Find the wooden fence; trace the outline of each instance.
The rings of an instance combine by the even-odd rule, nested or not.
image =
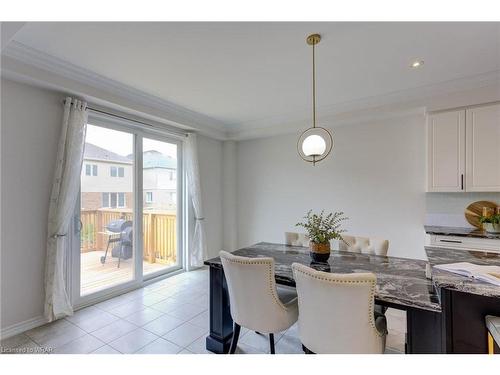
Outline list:
[[[175,213],[160,211],[148,211],[143,213],[143,259],[151,263],[155,262],[168,264],[176,262],[177,249],[176,224],[176,217]],[[105,250],[109,236],[105,232],[105,226],[111,221],[121,219],[133,221],[133,214],[131,210],[123,209],[99,209],[97,210],[81,210],[81,214],[80,218],[82,223],[81,236],[81,251],[84,252],[100,250]]]

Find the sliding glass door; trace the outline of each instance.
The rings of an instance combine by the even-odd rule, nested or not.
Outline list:
[[[158,273],[180,265],[181,260],[178,254],[178,244],[177,227],[179,214],[178,209],[178,146],[174,144],[150,138],[142,138],[142,168],[143,181],[142,188],[143,210],[143,252],[145,260],[143,274],[146,276]]]
[[[80,214],[80,295],[83,296],[101,291],[134,280],[134,262],[135,250],[133,238],[134,230],[134,178],[135,172],[134,135],[130,133],[88,124],[81,177]]]
[[[75,216],[75,234],[70,271],[73,302],[77,305],[141,285],[145,280],[160,276],[182,267],[182,182],[181,143],[177,140],[136,128],[98,121],[98,125],[90,123],[87,128],[84,157],[80,181],[81,193]]]

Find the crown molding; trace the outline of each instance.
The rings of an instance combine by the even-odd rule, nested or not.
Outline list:
[[[67,91],[69,86],[65,87],[59,83],[54,84],[55,80],[46,74],[46,71],[56,76],[64,78],[82,85],[82,92],[78,92],[90,101],[94,97],[99,105],[109,100],[107,95],[98,96],[88,95],[84,87],[91,87],[111,96],[124,98],[126,101],[156,110],[165,116],[154,116],[161,118],[164,122],[188,129],[195,130],[218,139],[225,139],[228,125],[210,117],[175,104],[98,74],[15,41],[11,41],[7,47],[2,51],[2,58],[6,57],[14,60],[12,64],[2,64],[2,75],[12,79],[27,82],[34,82]],[[20,68],[18,61],[40,70],[40,72]]]
[[[386,108],[374,109],[338,114],[320,118],[322,126],[332,129],[333,128],[352,125],[359,125],[373,123],[375,124],[384,121],[392,121],[404,118],[413,118],[424,117],[427,111],[425,107],[412,107],[410,108],[400,107],[390,109]],[[250,128],[237,132],[229,134],[229,140],[240,141],[290,134],[298,134],[310,126],[300,121],[271,127],[255,128]]]
[[[431,99],[465,91],[482,88],[487,86],[498,85],[500,91],[500,69],[481,74],[419,87],[396,91],[381,95],[366,97],[327,106],[321,106],[317,108],[318,118],[319,123],[335,122],[335,126],[346,125],[350,123],[367,121],[370,115],[372,119],[398,117],[400,113],[410,110],[419,112],[421,108],[432,105]],[[252,121],[234,124],[228,132],[229,138],[235,140],[266,136],[266,131],[270,135],[283,134],[307,128],[310,122],[310,108],[291,111],[285,115],[275,116]]]
[[[2,75],[11,79],[40,85],[60,90],[70,94],[79,94],[91,102],[105,106],[114,105],[123,111],[128,111],[154,120],[185,129],[192,129],[210,137],[222,140],[242,140],[295,132],[307,127],[310,121],[310,108],[306,107],[290,111],[286,114],[233,124],[228,124],[205,115],[180,106],[62,60],[13,40],[2,52]],[[412,112],[419,112],[422,107],[432,107],[431,99],[469,90],[495,85],[500,86],[500,70],[408,89],[395,91],[381,95],[371,96],[325,106],[321,106],[317,109],[319,122],[326,125],[331,124],[339,126],[407,115]],[[4,57],[12,59],[11,63],[6,64]],[[21,66],[25,64],[32,69]]]

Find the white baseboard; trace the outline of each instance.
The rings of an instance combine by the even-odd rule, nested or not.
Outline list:
[[[15,324],[1,329],[0,336],[2,340],[16,335],[24,332],[31,329],[38,327],[47,323],[47,319],[43,316],[39,316],[34,318],[21,322]]]

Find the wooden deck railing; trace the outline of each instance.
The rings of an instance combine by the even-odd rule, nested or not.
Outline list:
[[[176,217],[175,213],[163,211],[148,211],[143,213],[143,259],[151,263],[164,263],[168,264],[176,262],[176,248],[177,244],[176,233]],[[81,220],[82,224],[81,235],[81,251],[85,252],[99,250],[105,250],[107,243],[108,237],[105,233],[105,226],[111,221],[121,219],[133,221],[133,214],[131,210],[127,209],[99,209],[97,210],[81,210]]]

